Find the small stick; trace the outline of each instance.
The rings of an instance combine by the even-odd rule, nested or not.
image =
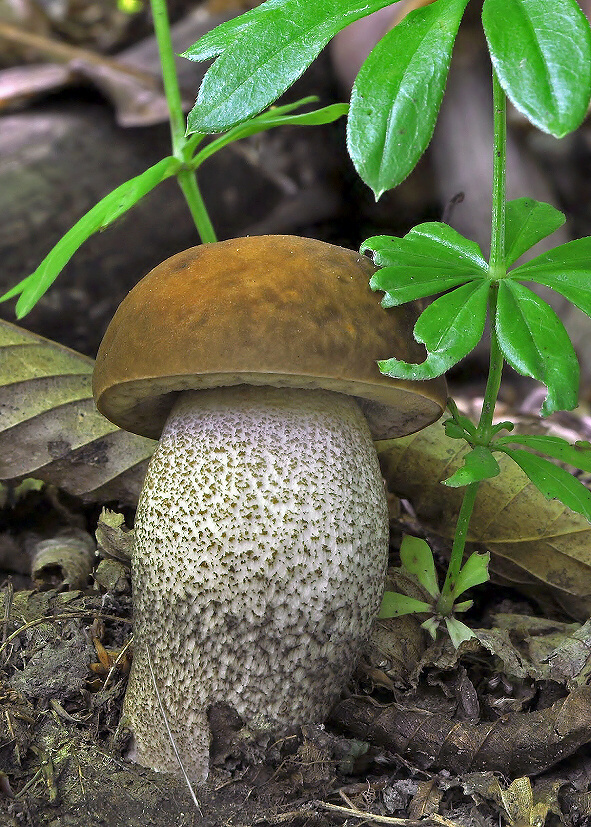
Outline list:
[[[359,810],[355,808],[338,806],[324,802],[315,802],[315,806],[351,817],[361,818],[382,824],[392,825],[400,827],[429,827],[436,824],[440,825],[443,824],[451,825],[451,823],[444,820],[435,820],[432,815],[427,819],[423,820],[419,820],[382,816]]]

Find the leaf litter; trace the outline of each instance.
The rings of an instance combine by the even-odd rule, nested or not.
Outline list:
[[[497,506],[503,492],[493,491],[473,543],[489,549],[495,562],[507,560],[505,547],[540,543],[545,548],[531,572],[515,551],[517,575],[500,585],[486,584],[475,590],[476,605],[467,620],[477,636],[455,649],[445,640],[430,641],[416,616],[377,621],[351,683],[327,724],[296,728],[279,741],[242,726],[231,709],[212,709],[212,779],[195,790],[204,817],[200,816],[182,780],[150,772],[126,760],[128,737],[120,714],[132,646],[132,609],[129,580],[129,559],[135,487],[121,484],[138,460],[137,448],[119,456],[113,488],[109,452],[90,486],[71,457],[76,450],[63,449],[56,472],[52,459],[2,475],[11,482],[2,489],[0,541],[10,537],[2,564],[9,577],[3,590],[3,622],[0,646],[0,813],[6,825],[179,825],[332,825],[370,820],[377,823],[475,825],[581,825],[591,817],[591,750],[591,622],[584,623],[579,601],[589,599],[589,570],[585,555],[571,552],[567,539],[580,531],[567,514],[545,500],[533,504],[513,480],[503,498],[509,521]],[[424,442],[409,437],[395,458],[392,444],[377,444],[391,491],[392,585],[421,600],[421,587],[395,566],[403,533],[427,534],[442,560],[447,550],[446,521],[454,518],[453,489],[440,486],[421,491],[427,477],[444,476],[460,461],[454,440],[443,441],[432,432]],[[91,361],[11,326],[1,326],[5,354],[24,365],[22,346],[37,354],[37,367],[15,382],[3,380],[0,393],[11,418],[4,445],[21,418],[37,451],[42,444],[35,434],[39,415],[57,420],[71,403],[62,396],[56,406],[48,399],[42,412],[22,404],[28,383],[53,376],[53,385],[86,399]],[[46,573],[34,590],[31,549],[68,529],[96,534],[98,551],[82,575],[73,557],[50,557]],[[518,502],[537,512],[542,531],[526,527]],[[543,601],[556,593],[575,604],[570,614]],[[18,482],[31,474],[48,481],[33,485]],[[146,462],[152,445],[145,440],[138,455]],[[84,423],[78,431],[78,444],[84,444]],[[88,561],[88,546],[82,542],[81,557]],[[112,444],[129,436],[115,431]],[[91,423],[88,439],[96,439],[95,425]],[[536,607],[540,601],[547,608],[542,617]]]

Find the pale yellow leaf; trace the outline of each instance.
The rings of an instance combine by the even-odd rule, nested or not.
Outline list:
[[[32,477],[52,483],[68,492],[89,500],[100,502],[115,500],[135,505],[140,491],[147,463],[155,445],[153,441],[122,431],[103,417],[96,409],[92,395],[91,384],[93,360],[9,323],[0,321],[0,480],[16,480]]]

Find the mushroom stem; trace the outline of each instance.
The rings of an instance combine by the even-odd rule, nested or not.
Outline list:
[[[388,518],[384,488],[369,428],[354,399],[328,391],[242,386],[182,392],[171,413],[148,471],[136,518],[133,575],[135,610],[135,655],[124,710],[135,739],[135,760],[153,769],[178,773],[178,765],[166,731],[148,667],[146,651],[149,647],[160,694],[180,757],[192,781],[208,777],[210,736],[207,713],[213,703],[231,705],[246,724],[262,715],[280,726],[323,721],[350,675],[380,604],[388,547]]]

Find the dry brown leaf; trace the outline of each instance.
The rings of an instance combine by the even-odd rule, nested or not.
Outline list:
[[[92,360],[58,344],[2,321],[0,325],[0,480],[12,480],[33,477],[55,484],[66,491],[87,500],[102,501],[119,500],[124,503],[135,504],[139,495],[147,463],[155,445],[154,441],[122,431],[103,417],[96,409],[91,391]]]
[[[330,721],[352,733],[355,737],[386,748],[408,758],[425,769],[443,769],[460,774],[470,771],[498,771],[510,778],[540,773],[591,741],[591,687],[583,686],[542,711],[507,714],[493,722],[474,723],[456,720],[444,714],[393,704],[384,707],[353,697],[340,702],[331,710]]]
[[[483,546],[491,552],[491,569],[500,573],[504,579],[516,584],[548,586],[563,606],[575,608],[574,616],[588,616],[591,606],[591,527],[585,518],[571,511],[558,501],[546,499],[512,460],[502,454],[499,459],[501,474],[482,483],[477,499],[468,540]],[[460,441],[446,436],[442,423],[438,422],[417,434],[399,439],[376,442],[383,474],[392,492],[411,501],[419,519],[428,530],[447,538],[452,538],[464,490],[439,484],[459,467],[468,448]]]

